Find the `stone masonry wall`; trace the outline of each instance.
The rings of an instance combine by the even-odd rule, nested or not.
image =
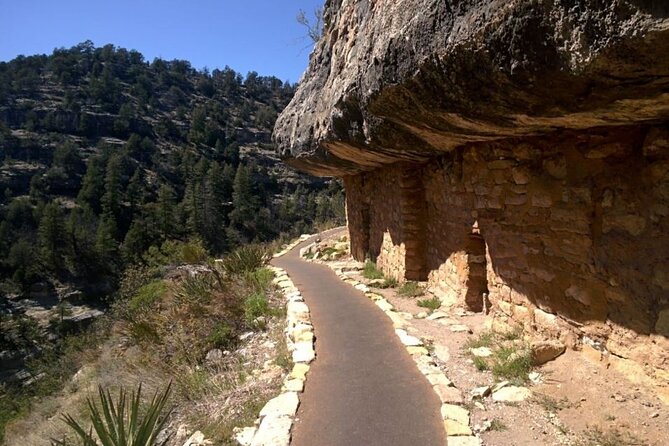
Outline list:
[[[359,258],[357,232],[370,231],[369,253],[376,253],[384,271],[402,279],[406,276],[406,264],[422,261],[407,255],[405,245],[415,239],[423,251],[431,289],[447,304],[459,304],[478,311],[486,293],[498,321],[521,325],[546,337],[559,338],[571,346],[584,341],[609,354],[626,367],[635,367],[669,385],[669,166],[669,133],[666,129],[634,127],[615,130],[599,130],[468,146],[424,164],[420,170],[412,170],[422,180],[424,230],[406,232],[406,206],[402,206],[401,176],[409,171],[406,166],[393,166],[345,179],[353,255]],[[362,193],[370,202],[370,224],[367,230],[358,226],[361,198]]]
[[[404,277],[406,253],[401,222],[400,185],[401,168],[397,167],[390,168],[365,175],[343,177],[347,193],[347,206],[348,224],[350,228],[351,252],[356,259],[363,261],[367,258],[374,260],[385,275],[400,280]]]

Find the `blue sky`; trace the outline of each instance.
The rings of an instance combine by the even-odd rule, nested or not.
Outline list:
[[[297,81],[307,65],[311,44],[306,37],[306,29],[295,21],[300,8],[309,13],[322,4],[324,0],[0,0],[0,60],[7,61],[19,55],[48,54],[56,47],[70,47],[90,38],[98,47],[108,43],[140,51],[150,62],[154,57],[189,60],[195,68],[221,68],[227,65],[244,74],[253,69],[263,75],[274,75],[283,80]]]

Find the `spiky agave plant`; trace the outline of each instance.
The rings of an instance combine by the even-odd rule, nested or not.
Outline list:
[[[109,390],[98,387],[99,408],[93,398],[87,398],[87,403],[91,426],[87,432],[70,414],[63,415],[63,420],[73,431],[78,442],[82,446],[152,446],[156,444],[157,436],[164,426],[172,410],[170,408],[164,413],[171,389],[171,382],[162,393],[156,392],[145,412],[140,409],[142,385],[139,385],[137,391],[132,391],[129,398],[126,390],[121,388],[118,399],[115,403]],[[70,444],[65,440],[55,440],[51,443],[55,446],[66,446]]]

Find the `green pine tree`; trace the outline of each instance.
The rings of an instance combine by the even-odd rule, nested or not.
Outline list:
[[[43,265],[49,270],[58,272],[64,267],[64,257],[66,253],[66,235],[63,211],[57,202],[52,201],[48,204],[44,208],[38,229],[39,251],[40,259]]]
[[[105,173],[104,162],[101,157],[98,156],[89,158],[88,163],[87,170],[83,180],[81,188],[77,197],[79,204],[83,206],[90,206],[97,214],[102,211],[101,199],[105,189]]]
[[[162,184],[158,192],[158,196],[156,205],[158,228],[162,239],[165,240],[174,237],[176,234],[174,223],[175,223],[175,213],[176,199],[174,191],[168,184]]]
[[[250,168],[242,164],[240,164],[236,172],[233,185],[232,202],[232,210],[229,215],[230,222],[230,226],[239,236],[237,243],[246,243],[251,241],[255,236],[255,218],[258,212],[259,208],[258,198],[255,193]]]

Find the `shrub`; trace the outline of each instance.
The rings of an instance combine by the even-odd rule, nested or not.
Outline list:
[[[497,377],[520,383],[527,381],[528,374],[532,367],[532,361],[530,349],[520,349],[516,347],[502,347],[494,351],[493,358],[492,372]]]
[[[247,272],[245,276],[245,280],[246,284],[250,287],[256,292],[267,292],[272,286],[272,280],[274,277],[274,273],[267,268],[260,268],[251,272]]]
[[[287,347],[286,338],[282,336],[279,340],[277,344],[276,355],[275,363],[283,369],[284,371],[288,372],[292,369],[294,364],[292,360],[292,356]]]
[[[167,284],[161,280],[157,280],[144,285],[138,289],[134,296],[132,296],[128,302],[128,307],[131,312],[135,313],[146,310],[163,297],[167,291]]]
[[[227,348],[233,346],[236,339],[234,329],[226,322],[222,322],[217,325],[214,328],[207,338],[207,342],[210,344],[211,348]]]
[[[0,351],[5,350],[15,350],[32,347],[38,345],[44,341],[44,336],[40,327],[36,319],[20,314],[0,315]]]
[[[527,381],[529,372],[532,367],[531,351],[527,346],[519,342],[509,342],[519,338],[521,334],[519,331],[514,331],[512,335],[508,333],[494,333],[490,331],[484,331],[477,337],[467,342],[465,348],[470,349],[485,347],[490,348],[493,354],[490,358],[473,357],[474,364],[478,370],[491,370],[494,376],[498,378],[503,378],[517,383],[521,383]]]
[[[379,288],[385,289],[389,288],[393,288],[397,286],[398,284],[398,280],[393,277],[388,277],[384,279],[384,280],[379,286]]]
[[[364,265],[363,270],[363,277],[371,280],[378,279],[383,279],[384,275],[382,271],[379,270],[374,262],[367,260]]]
[[[592,445],[611,446],[616,446],[639,445],[645,444],[645,442],[626,431],[622,431],[615,429],[608,431],[604,431],[597,427],[589,427],[584,433],[585,439],[577,444],[577,446],[588,446]]]
[[[420,296],[424,294],[424,288],[419,285],[418,283],[409,281],[403,284],[397,291],[399,295],[406,297],[416,297]]]
[[[192,264],[199,263],[204,263],[208,258],[208,253],[201,240],[197,239],[182,244],[180,248],[180,252],[181,262],[186,263]]]
[[[123,299],[129,299],[134,296],[141,287],[154,280],[157,278],[156,271],[146,267],[137,265],[126,268],[120,281],[118,294]]]
[[[143,254],[143,262],[152,267],[158,267],[172,264],[195,263],[204,263],[208,258],[208,254],[201,240],[195,239],[186,242],[171,240],[165,241],[160,247],[152,246]]]
[[[261,293],[254,293],[246,299],[244,303],[244,313],[246,322],[251,325],[258,317],[268,315],[270,311],[269,306],[267,299],[265,295]]]
[[[495,341],[495,336],[493,332],[489,331],[482,331],[476,338],[472,338],[467,341],[466,346],[467,349],[470,349],[482,347],[486,347],[491,348]]]
[[[142,388],[140,383],[136,392],[132,392],[129,399],[125,390],[121,388],[117,401],[113,399],[109,390],[105,390],[100,386],[98,390],[99,403],[94,402],[91,398],[87,398],[87,405],[88,413],[92,426],[88,431],[69,414],[63,415],[63,419],[83,446],[97,446],[96,436],[103,446],[153,446],[156,442],[157,438],[171,412],[171,408],[165,412],[165,408],[171,389],[171,384],[161,393],[157,392],[145,410],[141,410],[141,392]],[[67,444],[64,440],[54,440],[52,444],[63,446]]]
[[[245,245],[237,249],[225,257],[224,257],[221,265],[224,271],[229,275],[238,275],[253,271],[262,267],[268,262],[270,257],[268,249],[266,247],[258,245]]]
[[[160,246],[153,245],[142,255],[144,263],[151,267],[159,267],[180,262],[180,251],[179,246],[181,242],[173,240],[164,241]]]
[[[474,356],[473,361],[475,368],[480,371],[484,371],[489,369],[489,367],[485,359],[480,357]]]
[[[330,255],[340,252],[338,250],[333,247],[325,247],[321,252],[321,256]]]
[[[148,322],[144,321],[137,322],[133,322],[130,326],[130,335],[136,343],[151,342],[157,342],[160,340],[160,336],[154,326]]]
[[[429,309],[433,311],[441,307],[441,303],[439,299],[440,298],[435,297],[432,298],[419,300],[417,303],[418,306]]]
[[[496,418],[492,420],[491,419],[489,430],[494,431],[503,431],[508,430],[508,426],[501,420]]]

